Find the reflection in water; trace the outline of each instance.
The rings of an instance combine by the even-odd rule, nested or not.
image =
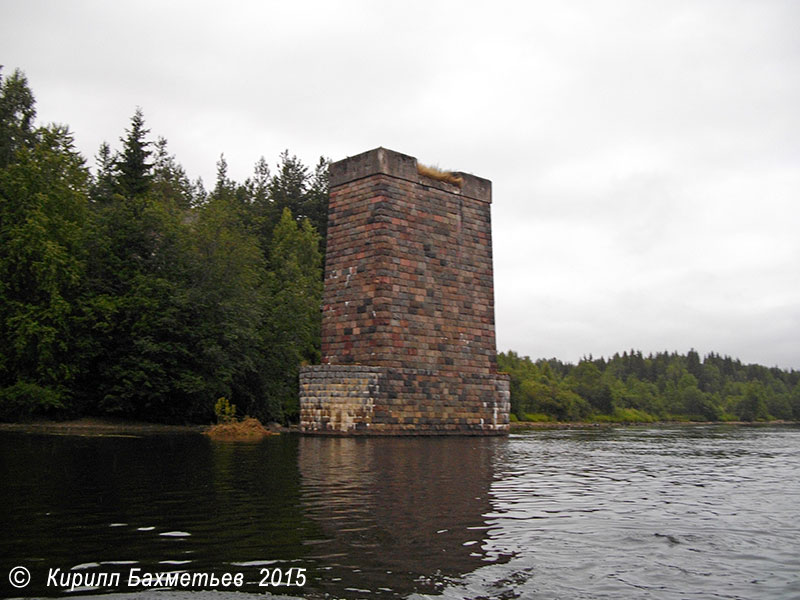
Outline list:
[[[445,578],[463,574],[498,557],[486,555],[482,548],[487,526],[482,516],[491,510],[488,493],[493,478],[492,467],[496,450],[507,442],[502,438],[300,438],[298,455],[302,479],[301,490],[304,514],[321,527],[324,538],[307,542],[311,547],[308,557],[319,561],[335,580],[340,577],[359,581],[358,588],[376,593],[390,589],[400,593],[436,589]]]
[[[12,595],[6,579],[12,565],[31,568],[34,583],[24,591],[30,595],[64,595],[44,585],[48,567],[94,571],[114,569],[245,571],[251,584],[241,591],[262,594],[256,584],[261,566],[308,568],[308,584],[303,590],[284,588],[269,591],[309,598],[427,597],[452,599],[569,598],[647,598],[669,600],[689,598],[764,599],[800,598],[800,427],[731,428],[718,426],[532,432],[507,438],[303,438],[283,435],[254,444],[214,443],[199,435],[96,438],[0,434],[0,596]],[[163,596],[191,600],[242,600],[240,593],[171,591]],[[126,600],[147,596],[127,594]]]
[[[175,570],[224,570],[236,562],[300,560],[304,551],[300,541],[309,535],[300,511],[296,440],[288,436],[272,438],[260,444],[217,444],[200,435],[156,435],[141,437],[95,437],[4,434],[0,436],[0,525],[4,534],[0,540],[1,568],[18,564],[29,565],[34,578],[25,592],[57,596],[60,590],[44,587],[48,568],[114,570],[134,565],[148,571]]]
[[[28,594],[57,595],[62,591],[44,586],[49,568],[126,572],[131,565],[150,571],[178,570],[199,571],[245,570],[251,584],[245,591],[264,592],[256,586],[261,566],[308,568],[306,595],[328,593],[338,597],[359,597],[368,588],[373,596],[433,590],[443,576],[459,576],[482,564],[485,527],[482,515],[490,510],[488,491],[492,481],[493,453],[505,440],[469,438],[441,439],[362,439],[274,437],[255,444],[216,443],[198,435],[162,435],[139,437],[96,437],[1,434],[0,443],[0,505],[2,592],[7,586],[5,575],[12,566],[23,563],[34,573]],[[283,588],[276,591],[297,594],[299,589]]]

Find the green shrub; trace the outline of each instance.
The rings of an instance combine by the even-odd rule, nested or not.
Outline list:
[[[0,389],[0,420],[22,420],[30,418],[35,415],[50,410],[63,408],[62,395],[57,389],[23,381],[17,381],[14,385]]]
[[[226,397],[220,397],[215,404],[214,410],[218,423],[230,423],[236,421],[236,405],[230,404]]]

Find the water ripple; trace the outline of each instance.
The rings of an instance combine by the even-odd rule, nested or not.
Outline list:
[[[613,598],[636,597],[663,599],[694,598],[800,598],[800,481],[800,430],[788,428],[740,429],[712,428],[623,429],[596,434],[570,431],[515,435],[496,461],[497,478],[491,487],[492,509],[484,515],[490,527],[487,545],[514,557],[508,564],[483,567],[453,582],[443,593],[443,598]]]

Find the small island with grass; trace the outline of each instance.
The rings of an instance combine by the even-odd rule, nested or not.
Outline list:
[[[203,433],[214,440],[227,441],[256,441],[276,433],[265,428],[259,420],[253,417],[245,416],[239,420],[236,416],[236,406],[231,404],[225,397],[220,397],[215,405],[215,412],[218,422]]]

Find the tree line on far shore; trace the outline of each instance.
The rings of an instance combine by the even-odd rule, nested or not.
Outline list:
[[[136,110],[116,149],[105,143],[98,150],[94,173],[75,149],[71,132],[63,125],[35,126],[35,98],[22,71],[4,77],[0,71],[0,421],[21,420],[37,417],[115,416],[157,422],[210,422],[220,399],[261,420],[291,422],[298,414],[298,374],[301,364],[319,361],[323,254],[327,223],[328,161],[322,157],[311,170],[287,151],[281,154],[274,173],[263,157],[256,162],[252,176],[241,183],[229,179],[224,156],[218,160],[215,187],[207,192],[201,180],[190,180],[163,138],[151,139],[141,111]],[[633,350],[607,359],[584,358],[576,366],[553,359],[534,361],[511,352],[498,354],[498,368],[510,374],[513,417],[520,420],[745,420],[800,419],[800,372],[750,365],[711,353],[702,361],[697,353],[644,355]]]
[[[556,360],[533,360],[510,351],[498,354],[498,369],[510,374],[512,419],[534,421],[617,421],[621,422],[684,421],[745,421],[800,420],[800,371],[771,368],[753,364],[743,364],[737,359],[712,353],[703,358],[693,349],[684,354],[664,352],[644,356],[641,351],[631,350],[607,359],[586,357],[576,365]]]

